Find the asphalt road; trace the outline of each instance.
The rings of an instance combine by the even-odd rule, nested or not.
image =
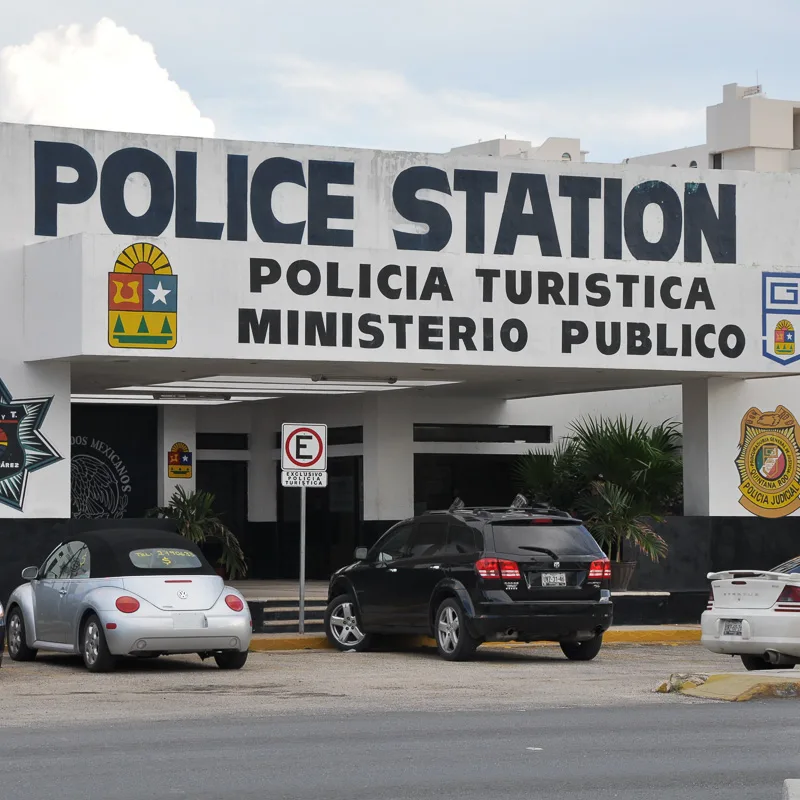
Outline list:
[[[800,777],[800,707],[796,700],[726,704],[653,693],[653,688],[672,672],[704,672],[742,669],[739,663],[692,646],[665,647],[611,646],[589,664],[567,662],[555,647],[483,650],[473,662],[449,664],[428,653],[376,652],[350,655],[333,652],[253,654],[241,673],[222,672],[194,657],[123,664],[115,674],[89,675],[75,659],[48,656],[26,665],[5,661],[0,673],[0,800],[54,797],[60,800],[161,800],[168,797],[201,800],[383,800],[521,798],[684,800],[780,798],[783,779]]]
[[[57,797],[63,800],[159,800],[170,798],[260,800],[373,800],[531,798],[689,800],[780,797],[783,778],[799,775],[798,743],[800,735],[796,701],[764,704],[664,706],[655,714],[648,706],[601,709],[549,709],[529,712],[361,713],[339,717],[242,717],[200,726],[186,720],[84,727],[78,732],[50,726],[2,731],[2,800]]]

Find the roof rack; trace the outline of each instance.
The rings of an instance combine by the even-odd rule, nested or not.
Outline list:
[[[553,507],[541,505],[531,505],[523,495],[518,494],[509,506],[466,506],[460,498],[456,498],[448,509],[426,511],[424,514],[456,514],[469,513],[477,515],[495,513],[512,513],[517,512],[535,514],[541,514],[566,518],[572,518],[569,513]]]

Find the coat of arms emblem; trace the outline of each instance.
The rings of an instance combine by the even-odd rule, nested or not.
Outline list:
[[[789,410],[780,405],[772,412],[764,412],[754,407],[747,412],[741,421],[740,450],[736,463],[740,478],[741,505],[755,515],[771,518],[782,517],[794,513],[800,506],[800,449],[797,438],[797,421]]]
[[[126,248],[119,256],[112,272],[108,274],[108,343],[113,348],[160,349],[173,349],[177,341],[177,278],[165,253],[155,245],[148,243],[137,243]]]

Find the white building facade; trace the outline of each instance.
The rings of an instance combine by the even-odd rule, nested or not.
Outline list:
[[[709,516],[788,515],[800,504],[800,475],[791,392],[798,369],[793,337],[800,305],[799,177],[641,164],[587,164],[579,140],[553,139],[538,149],[525,142],[489,142],[439,155],[205,140],[0,125],[0,265],[6,278],[2,334],[0,423],[0,520],[136,517],[181,489],[211,489],[245,544],[256,577],[279,577],[296,565],[297,490],[279,488],[277,435],[282,422],[326,423],[330,433],[330,486],[311,497],[313,572],[323,576],[397,519],[449,502],[456,493],[471,503],[499,503],[513,496],[513,458],[531,448],[552,446],[577,416],[624,414],[657,422],[683,415],[686,437],[687,513]]]

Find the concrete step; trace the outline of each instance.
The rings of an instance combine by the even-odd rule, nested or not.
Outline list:
[[[263,613],[263,619],[266,624],[269,621],[293,620],[297,622],[299,618],[299,608],[287,608],[283,607],[269,608],[265,607]],[[315,608],[311,608],[305,607],[305,620],[312,619],[322,621],[324,617],[325,607]]]
[[[272,599],[264,601],[249,601],[256,602],[266,609],[287,608],[299,609],[299,598],[288,598],[286,599]],[[327,608],[327,600],[316,598],[318,599],[306,599],[304,604],[306,609],[311,608]]]
[[[297,634],[299,631],[299,620],[295,618],[291,620],[281,620],[269,621],[265,620],[263,624],[262,632],[266,634]],[[324,626],[322,620],[312,620],[305,618],[305,633],[324,633]]]

